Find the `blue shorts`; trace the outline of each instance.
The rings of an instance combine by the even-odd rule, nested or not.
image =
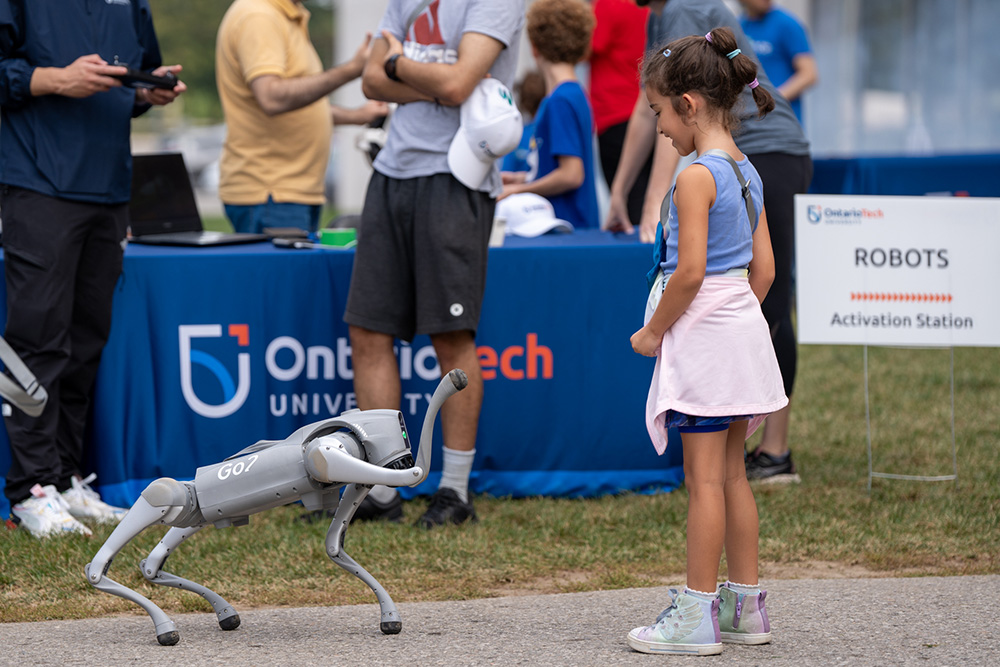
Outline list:
[[[690,415],[674,410],[667,410],[665,417],[665,427],[670,428],[677,428],[680,433],[699,433],[726,431],[731,423],[750,420],[753,415],[729,416],[721,416],[711,417]]]

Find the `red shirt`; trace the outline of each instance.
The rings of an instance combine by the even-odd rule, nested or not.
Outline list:
[[[645,28],[649,9],[639,7],[631,0],[594,0],[593,6],[596,22],[592,40],[592,53],[590,61],[590,95],[597,133],[601,133],[612,126],[627,121],[640,94],[639,79],[639,66],[644,53],[646,37]]]

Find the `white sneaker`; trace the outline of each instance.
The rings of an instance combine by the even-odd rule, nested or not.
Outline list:
[[[67,504],[53,485],[42,486],[35,484],[31,490],[32,496],[12,506],[12,512],[20,521],[20,525],[37,537],[42,538],[53,535],[76,533],[88,536],[92,535],[91,530],[78,521],[69,513]]]
[[[73,476],[71,488],[62,493],[62,498],[66,504],[71,515],[78,519],[93,519],[99,522],[116,523],[120,521],[128,511],[126,509],[112,506],[102,501],[98,493],[90,487],[89,483],[96,479],[97,474],[93,473],[81,481]]]

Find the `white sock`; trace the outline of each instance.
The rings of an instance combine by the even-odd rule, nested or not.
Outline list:
[[[393,501],[398,492],[395,488],[389,487],[382,485],[374,485],[368,495],[376,502],[381,505],[385,505]]]
[[[468,481],[474,461],[475,450],[467,451],[455,450],[443,447],[443,468],[439,488],[449,488],[455,491],[464,504],[468,502]]]
[[[739,584],[731,581],[727,581],[727,584],[730,589],[739,594],[748,595],[759,595],[761,591],[759,584],[755,585],[751,585]]]
[[[712,592],[713,593],[698,591],[689,587],[685,587],[685,593],[704,601],[710,602],[716,598],[716,593]]]

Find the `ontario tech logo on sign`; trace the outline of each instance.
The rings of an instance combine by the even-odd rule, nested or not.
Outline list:
[[[807,208],[807,216],[810,223],[817,224],[821,221],[822,217],[822,207],[819,205],[809,205]]]
[[[223,336],[221,324],[208,324],[206,325],[180,325],[178,329],[179,333],[179,356],[182,393],[187,404],[196,413],[207,418],[220,418],[230,416],[242,407],[249,394],[250,388],[250,355],[248,351],[237,352],[238,379],[235,383],[225,364],[215,357],[201,350],[192,349],[192,339],[205,338],[219,338]],[[210,372],[218,381],[222,391],[223,402],[219,404],[209,404],[199,398],[194,389],[192,379],[192,366],[197,364]],[[249,326],[245,324],[230,324],[228,328],[228,335],[236,339],[237,348],[249,348]]]

